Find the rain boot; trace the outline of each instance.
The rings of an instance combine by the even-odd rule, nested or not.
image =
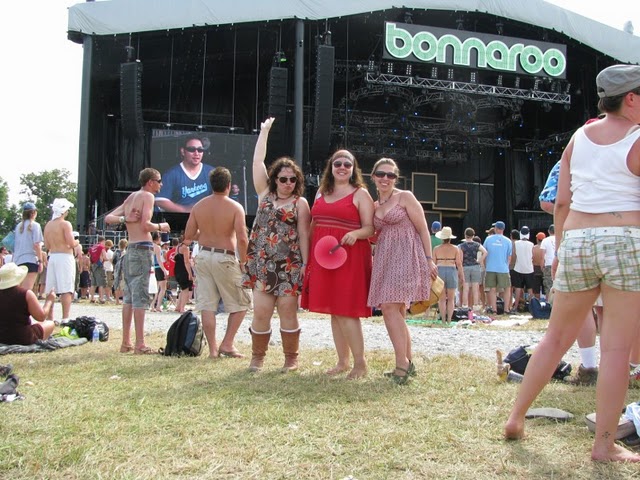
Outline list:
[[[299,340],[301,329],[294,331],[286,331],[281,329],[280,331],[282,340],[283,351],[285,356],[285,362],[280,372],[284,373],[298,369],[298,362]]]
[[[271,335],[271,330],[264,332],[254,332],[252,328],[249,329],[252,339],[252,356],[249,368],[249,372],[257,372],[262,369],[268,346]]]

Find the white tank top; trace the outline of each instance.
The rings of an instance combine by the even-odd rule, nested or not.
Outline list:
[[[633,174],[627,167],[627,156],[634,143],[640,138],[640,129],[636,130],[617,142],[609,145],[599,145],[592,142],[586,135],[583,127],[576,132],[570,164],[572,200],[570,208],[575,211],[596,214],[601,213],[640,210],[640,177]]]

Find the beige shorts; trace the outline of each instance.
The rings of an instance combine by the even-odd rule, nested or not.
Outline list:
[[[248,310],[251,306],[251,298],[250,291],[242,287],[242,275],[239,263],[235,256],[224,253],[200,250],[195,258],[196,280],[196,311],[217,311],[220,299],[222,299],[226,313],[231,313]]]

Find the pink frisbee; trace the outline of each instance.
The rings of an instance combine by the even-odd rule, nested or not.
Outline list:
[[[314,248],[314,252],[316,260],[321,267],[331,270],[336,269],[343,265],[347,258],[347,251],[342,247],[337,239],[331,235],[327,235],[319,240]]]

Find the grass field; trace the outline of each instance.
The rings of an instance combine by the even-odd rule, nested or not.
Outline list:
[[[548,386],[534,406],[556,407],[572,412],[576,419],[564,424],[541,419],[527,421],[528,437],[522,442],[505,442],[501,430],[518,385],[498,382],[492,362],[469,356],[417,358],[418,377],[407,386],[395,386],[381,374],[393,364],[392,352],[369,352],[370,373],[366,379],[354,381],[328,377],[322,373],[336,361],[332,350],[301,351],[301,371],[287,374],[278,373],[283,355],[277,346],[269,350],[265,370],[257,374],[247,373],[248,359],[167,358],[159,356],[136,356],[117,353],[119,331],[113,331],[110,342],[64,349],[49,353],[0,356],[0,364],[12,363],[21,381],[19,390],[27,399],[1,405],[0,479],[309,479],[542,478],[638,478],[638,466],[594,464],[588,459],[592,440],[582,418],[595,409],[595,389],[554,383]],[[162,344],[162,336],[158,333],[150,344]],[[248,345],[241,345],[244,353],[249,354]]]

